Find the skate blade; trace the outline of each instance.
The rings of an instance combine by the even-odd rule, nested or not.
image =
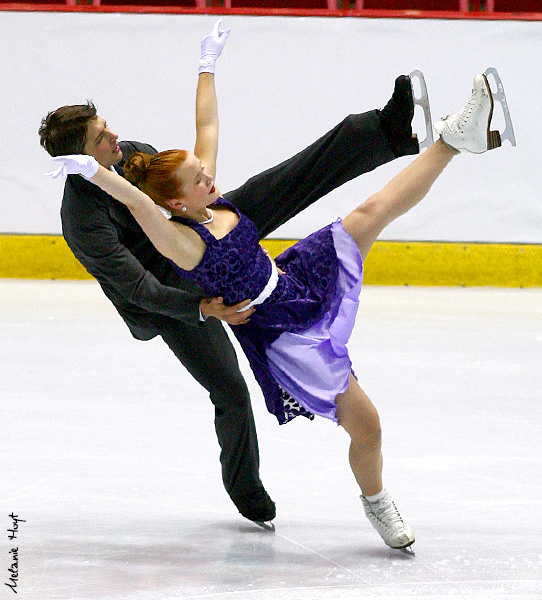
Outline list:
[[[415,556],[415,552],[411,544],[409,546],[402,548],[399,549],[402,553],[407,555],[410,556]]]
[[[427,90],[425,80],[422,72],[418,70],[414,70],[410,75],[411,81],[412,93],[415,107],[417,105],[423,109],[426,131],[426,136],[424,140],[419,142],[420,151],[424,148],[431,146],[434,141],[433,136],[431,115]],[[412,79],[416,78],[420,87],[420,96],[416,97],[416,93]]]
[[[489,67],[485,72],[486,80],[488,75],[492,76],[498,91],[495,92],[488,83],[489,90],[494,101],[496,101],[500,103],[504,118],[505,124],[505,128],[503,132],[490,132],[493,133],[500,133],[500,141],[508,140],[512,146],[516,146],[515,136],[511,120],[507,102],[502,82],[496,68]]]
[[[275,526],[271,521],[267,522],[263,521],[253,521],[254,523],[262,528],[267,531],[275,531]]]

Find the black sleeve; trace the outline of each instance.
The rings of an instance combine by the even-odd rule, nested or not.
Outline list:
[[[138,259],[119,239],[118,231],[110,216],[108,196],[92,184],[77,176],[68,176],[61,213],[63,234],[71,250],[87,271],[97,279],[106,294],[119,310],[123,309],[132,311],[136,308],[149,313],[156,313],[177,319],[195,326],[199,325],[199,303],[202,296],[199,291],[182,289],[162,284]]]

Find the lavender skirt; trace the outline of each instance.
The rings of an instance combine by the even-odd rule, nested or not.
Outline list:
[[[363,277],[363,267],[361,255],[355,241],[345,229],[340,219],[331,225],[331,231],[338,262],[338,272],[336,290],[328,310],[320,321],[301,333],[284,332],[265,349],[270,371],[275,381],[307,411],[337,421],[335,399],[337,395],[346,391],[352,368],[346,345],[354,327]]]

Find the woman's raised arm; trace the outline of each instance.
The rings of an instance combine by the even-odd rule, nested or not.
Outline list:
[[[196,140],[194,153],[202,162],[208,175],[215,178],[216,174],[216,162],[218,150],[218,136],[219,128],[218,111],[214,77],[216,59],[220,56],[231,29],[221,30],[220,26],[222,19],[218,19],[211,33],[204,37],[201,43],[201,58],[199,64],[199,76],[196,97]]]

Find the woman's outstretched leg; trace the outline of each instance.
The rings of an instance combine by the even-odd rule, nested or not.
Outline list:
[[[372,196],[343,220],[343,225],[356,241],[364,261],[380,232],[391,222],[411,209],[423,199],[435,181],[452,159],[460,150],[478,154],[500,146],[499,132],[489,131],[493,112],[493,101],[489,84],[485,75],[476,75],[471,96],[462,110],[435,124],[435,128],[441,136],[439,140],[394,178],[379,192]]]
[[[343,225],[357,243],[364,261],[378,236],[386,226],[418,204],[426,195],[435,181],[457,152],[448,146],[440,139],[396,176],[380,191],[369,198],[361,205],[349,214],[343,221]]]
[[[349,386],[345,393],[338,395],[336,399],[338,421],[351,437],[349,459],[351,467],[362,493],[361,498],[367,517],[384,540],[386,544],[393,548],[404,548],[410,546],[415,540],[414,533],[411,527],[403,521],[388,492],[383,488],[382,477],[381,428],[377,410],[363,391],[354,377],[350,375]]]
[[[381,231],[392,221],[412,208],[424,198],[434,182],[457,153],[464,150],[473,153],[480,153],[500,146],[501,141],[498,132],[489,131],[493,109],[493,100],[487,79],[483,74],[475,77],[472,96],[461,111],[434,125],[441,138],[411,164],[394,178],[379,192],[371,197],[343,220],[343,225],[356,241],[364,261]],[[403,521],[392,499],[382,485],[381,429],[377,411],[351,375],[348,390],[336,398],[338,420],[352,438],[349,454],[351,467],[362,492],[361,498],[367,517],[387,544],[394,548],[404,548],[414,543],[414,534],[411,527]]]

